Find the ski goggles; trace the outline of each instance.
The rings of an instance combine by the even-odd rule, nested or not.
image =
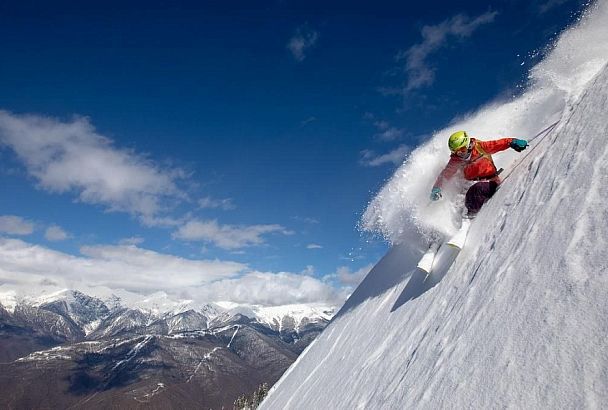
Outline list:
[[[452,152],[462,159],[467,159],[471,154],[471,153],[473,146],[472,141],[470,141],[468,145],[469,146],[462,147]]]

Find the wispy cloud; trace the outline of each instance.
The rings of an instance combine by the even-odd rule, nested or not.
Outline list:
[[[21,217],[12,215],[6,215],[4,216],[0,216],[0,233],[12,235],[29,235],[33,233],[34,229],[34,223],[26,220]]]
[[[405,132],[402,128],[399,128],[392,125],[388,121],[378,118],[374,113],[366,112],[363,118],[366,120],[371,122],[376,129],[376,133],[374,134],[374,138],[381,141],[385,142],[389,142],[397,140],[403,137]]]
[[[300,126],[303,127],[317,120],[317,118],[313,116],[312,116],[308,118],[302,121],[301,120]]]
[[[407,156],[411,152],[412,148],[406,145],[402,145],[397,148],[387,153],[383,154],[378,154],[372,150],[362,150],[361,155],[360,163],[365,166],[372,167],[380,166],[388,164],[399,165],[404,161]]]
[[[164,222],[159,217],[168,201],[176,201],[184,198],[185,194],[177,187],[177,181],[186,175],[181,169],[163,169],[148,158],[131,150],[117,148],[111,140],[99,134],[87,118],[78,117],[70,121],[61,121],[57,119],[36,115],[17,115],[4,111],[0,111],[0,144],[12,149],[25,166],[28,173],[36,179],[40,188],[53,193],[74,193],[81,202],[103,205],[107,210],[127,212],[138,217],[145,223],[151,224]]]
[[[198,202],[199,207],[203,209],[213,209],[232,210],[237,208],[233,203],[232,199],[228,198],[224,199],[217,199],[209,197],[203,197]]]
[[[125,238],[121,239],[118,243],[121,245],[139,245],[145,241],[145,239],[141,237],[134,236],[134,237]]]
[[[176,239],[192,241],[201,241],[211,243],[223,249],[232,250],[250,246],[261,245],[265,243],[264,235],[273,234],[291,235],[294,232],[288,230],[282,226],[277,224],[257,225],[242,226],[240,225],[220,225],[216,220],[191,220],[174,232],[172,236]]]
[[[405,65],[404,69],[408,76],[407,82],[402,91],[404,93],[431,85],[434,81],[435,77],[435,68],[430,65],[427,60],[429,56],[447,44],[450,38],[463,39],[471,36],[476,29],[483,25],[493,22],[498,12],[488,12],[473,18],[471,18],[463,14],[456,15],[436,25],[426,25],[421,29],[422,42],[414,45],[407,50],[398,54],[397,59],[399,62],[405,60]]]
[[[543,2],[538,5],[538,10],[540,14],[543,14],[552,9],[560,6],[568,1],[569,0],[548,0],[544,2]]]
[[[322,249],[323,247],[321,245],[313,243],[306,245],[307,250],[308,249]]]
[[[305,25],[298,28],[295,33],[290,39],[287,44],[287,48],[291,53],[293,57],[296,61],[301,62],[305,59],[309,50],[317,43],[319,36],[318,32]]]
[[[45,232],[45,238],[50,241],[62,241],[68,239],[70,236],[64,229],[57,225],[53,225],[49,227],[48,227]]]
[[[318,219],[310,217],[306,217],[297,216],[293,217],[292,218],[292,219],[298,222],[302,222],[308,224],[315,225],[320,223],[320,221]]]

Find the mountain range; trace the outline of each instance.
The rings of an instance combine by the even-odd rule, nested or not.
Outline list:
[[[328,323],[334,312],[334,308],[325,306],[292,305],[276,307],[247,306],[224,302],[195,306],[189,301],[166,303],[149,303],[144,307],[134,307],[114,295],[103,300],[75,290],[65,290],[48,295],[26,298],[0,297],[0,408],[81,408],[118,407],[133,408],[230,408],[239,395],[251,392],[263,382],[273,384]]]

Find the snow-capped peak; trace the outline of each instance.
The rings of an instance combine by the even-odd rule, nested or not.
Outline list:
[[[15,290],[4,290],[0,292],[0,303],[8,312],[13,313],[15,309],[19,302],[18,296]]]

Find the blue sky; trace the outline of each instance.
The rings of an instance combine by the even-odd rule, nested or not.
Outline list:
[[[342,295],[386,252],[387,244],[358,232],[356,225],[369,200],[413,148],[452,119],[496,98],[510,99],[525,85],[527,69],[542,56],[543,49],[575,17],[582,4],[574,0],[467,2],[329,2],[283,1],[170,2],[77,2],[48,5],[26,2],[0,4],[0,38],[3,54],[0,64],[0,234],[5,263],[15,260],[14,249],[35,249],[51,261],[61,259],[66,271],[57,268],[52,280],[44,277],[42,264],[30,280],[72,284],[90,279],[69,263],[128,262],[128,269],[119,263],[112,268],[137,275],[140,258],[160,259],[175,276],[175,261],[192,267],[192,279],[170,288],[175,292],[216,281],[245,279],[252,290],[256,275],[269,283],[284,283],[287,294],[302,302]],[[102,272],[89,282],[139,291],[162,290],[162,284],[148,286],[103,279]],[[196,279],[197,262],[225,263],[224,275]],[[0,279],[4,284],[18,283],[17,277],[33,270],[24,260],[9,267]],[[277,299],[267,295],[251,301],[278,303]],[[310,289],[303,290],[302,280],[309,281]]]

